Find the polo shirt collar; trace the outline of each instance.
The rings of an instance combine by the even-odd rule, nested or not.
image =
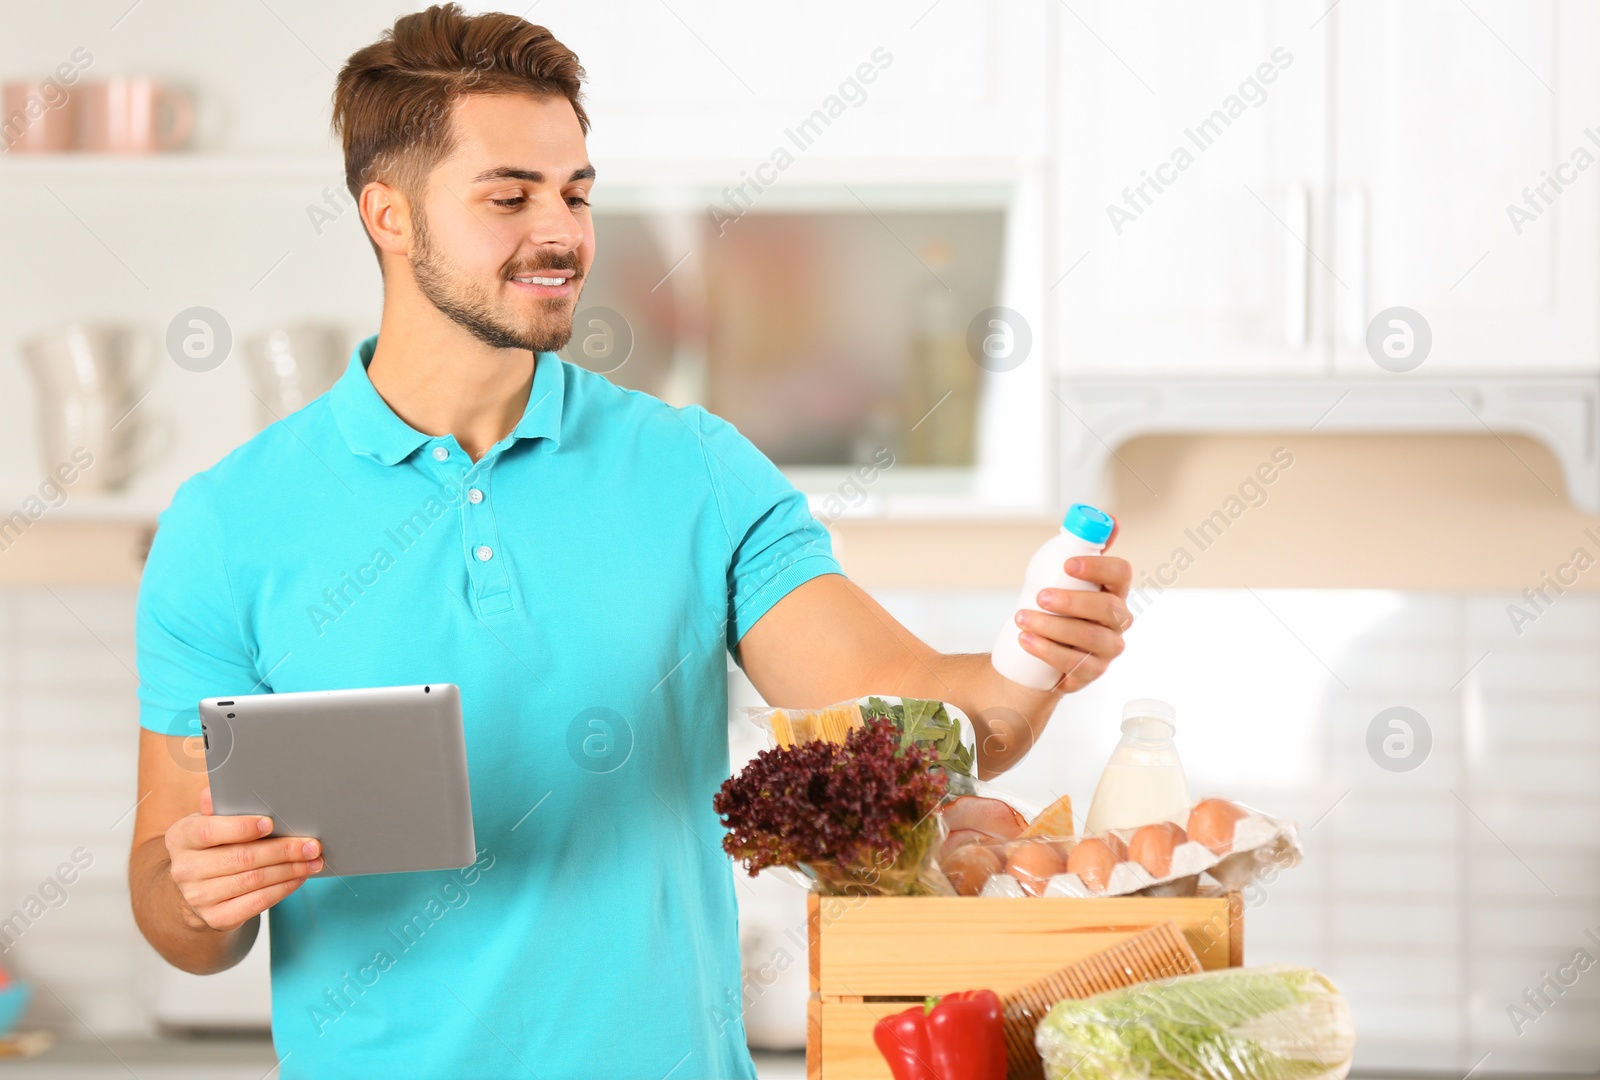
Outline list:
[[[346,370],[329,393],[330,403],[338,427],[353,452],[389,465],[402,461],[431,438],[399,418],[372,385],[367,370],[379,337],[375,334],[359,342],[352,354]],[[547,440],[539,448],[552,451],[559,446],[564,397],[563,361],[553,352],[538,353],[528,401],[523,415],[505,442],[520,439]]]

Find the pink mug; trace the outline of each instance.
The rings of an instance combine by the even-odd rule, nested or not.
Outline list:
[[[47,79],[6,81],[0,91],[0,106],[4,107],[0,119],[0,148],[7,152],[57,152],[69,150],[74,138],[76,95],[68,92],[58,81]]]
[[[194,108],[190,94],[143,76],[125,76],[87,83],[79,93],[79,118],[77,147],[82,150],[117,153],[144,153],[173,150],[182,146],[191,135],[194,123]]]

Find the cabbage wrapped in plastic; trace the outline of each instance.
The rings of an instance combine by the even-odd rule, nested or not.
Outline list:
[[[1342,1080],[1350,1069],[1355,1037],[1348,1006],[1334,985],[1318,972],[1299,966],[1225,969],[1133,986],[1083,999],[1058,1002],[1035,1029],[1035,1042],[1050,1080],[1157,1080]]]

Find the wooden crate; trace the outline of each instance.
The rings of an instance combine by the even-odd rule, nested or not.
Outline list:
[[[1032,898],[823,897],[813,893],[808,898],[811,999],[808,1007],[807,1080],[890,1080],[891,1074],[871,1039],[876,1020],[903,1010],[927,996],[985,987],[1004,994],[1163,921],[1175,921],[1206,969],[1243,965],[1242,905],[1238,893],[1215,897],[1074,899]]]

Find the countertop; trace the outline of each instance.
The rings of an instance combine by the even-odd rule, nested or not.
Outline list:
[[[143,1040],[130,1039],[58,1043],[39,1056],[27,1059],[0,1059],[0,1077],[11,1080],[126,1080],[130,1075],[139,1080],[272,1080],[276,1075],[276,1059],[269,1039],[219,1036],[189,1039]],[[789,1053],[754,1053],[759,1080],[805,1080],[804,1052]]]

